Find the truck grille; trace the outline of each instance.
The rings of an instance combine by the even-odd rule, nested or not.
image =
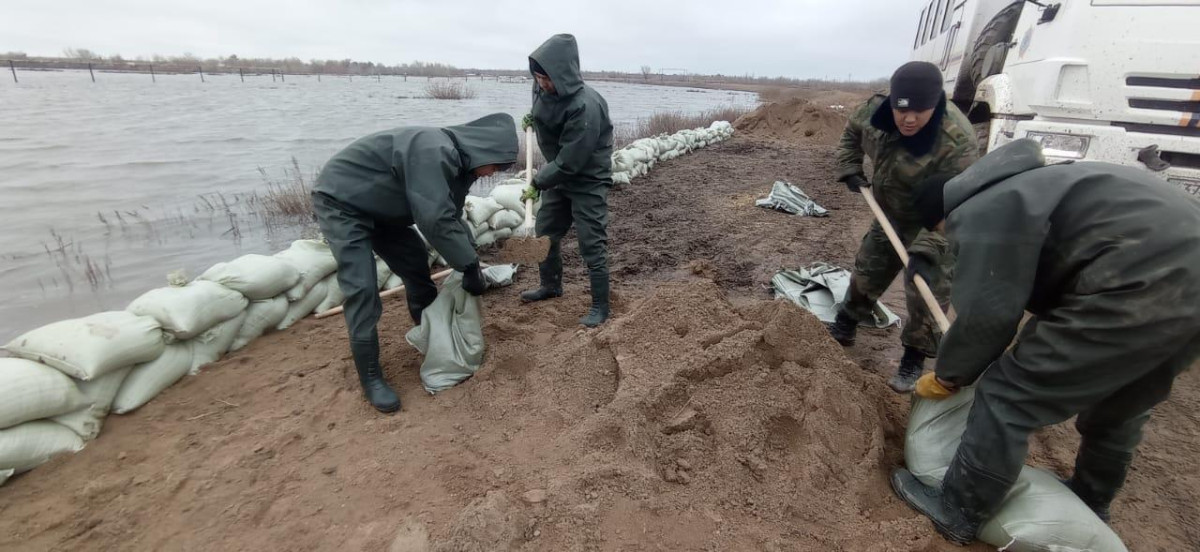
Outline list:
[[[1182,76],[1175,77],[1151,76],[1126,76],[1125,83],[1130,89],[1128,93],[1128,104],[1130,108],[1169,112],[1182,114],[1178,126],[1190,129],[1200,127],[1200,76]]]

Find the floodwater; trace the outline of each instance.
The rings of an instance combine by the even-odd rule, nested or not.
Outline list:
[[[447,101],[422,98],[426,78],[364,78],[287,76],[283,82],[269,76],[204,75],[157,75],[154,83],[148,74],[96,73],[94,84],[86,71],[47,72],[18,70],[19,84],[0,74],[0,198],[3,238],[0,242],[0,344],[41,324],[123,307],[144,291],[166,284],[166,274],[181,269],[193,277],[213,264],[248,253],[274,253],[302,235],[302,226],[263,218],[254,204],[272,181],[287,181],[295,165],[307,180],[328,157],[359,136],[397,126],[458,124],[500,110],[518,119],[529,110],[529,83],[471,80],[465,83],[477,93],[476,99]],[[594,87],[606,97],[615,125],[626,125],[659,111],[695,112],[727,105],[754,105],[758,98],[750,93],[595,82]]]

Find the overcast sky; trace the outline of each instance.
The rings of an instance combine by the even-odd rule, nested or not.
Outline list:
[[[0,51],[22,51],[32,55],[60,55],[66,47],[87,48],[102,55],[143,56],[191,53],[205,58],[235,54],[244,57],[298,57],[304,60],[348,58],[392,64],[422,60],[476,68],[524,68],[527,55],[550,34],[568,32],[578,36],[583,69],[637,71],[640,66],[740,75],[867,79],[886,76],[906,59],[923,0],[705,0],[681,1],[641,0],[186,0],[5,0],[0,19]]]

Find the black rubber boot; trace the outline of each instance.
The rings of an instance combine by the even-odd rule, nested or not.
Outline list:
[[[1077,456],[1075,472],[1072,478],[1064,482],[1099,518],[1107,524],[1111,518],[1110,510],[1111,504],[1119,490],[1123,487],[1132,459],[1132,454],[1104,450],[1099,447],[1090,446],[1085,442],[1080,448]]]
[[[840,345],[847,347],[854,345],[858,325],[858,321],[847,314],[843,312],[838,312],[835,322],[827,326],[830,334]]]
[[[923,484],[907,470],[902,468],[893,472],[891,479],[893,489],[899,497],[916,510],[930,519],[938,533],[949,541],[959,545],[968,545],[975,540],[983,523],[993,515],[1002,502],[1012,485],[981,472],[965,468],[961,460],[957,456],[950,465],[940,489]]]
[[[351,351],[365,397],[370,404],[380,412],[391,413],[400,410],[402,402],[384,378],[379,362],[379,348],[377,343],[351,342]]]
[[[410,315],[415,325],[420,325],[422,313],[427,307],[433,303],[437,296],[436,292],[431,295],[425,294],[407,294],[407,304]]]
[[[888,382],[889,387],[896,392],[901,394],[913,392],[917,381],[923,373],[926,356],[918,350],[910,347],[905,347],[897,372]]]
[[[593,328],[601,325],[610,317],[610,281],[607,273],[590,276],[590,280],[592,299],[592,306],[587,315],[580,319],[580,323],[586,327]]]
[[[519,295],[523,302],[535,302],[555,298],[562,297],[563,293],[562,282],[562,264],[561,253],[552,246],[551,250],[545,261],[539,265],[540,287],[536,289],[523,292]]]

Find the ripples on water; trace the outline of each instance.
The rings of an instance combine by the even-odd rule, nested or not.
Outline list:
[[[302,227],[264,219],[254,205],[266,186],[260,167],[270,178],[283,179],[294,158],[307,178],[332,154],[361,135],[398,126],[456,124],[500,110],[518,119],[529,110],[530,89],[528,84],[473,80],[468,83],[478,94],[473,100],[452,101],[421,99],[426,78],[347,79],[288,76],[286,82],[272,82],[270,76],[247,77],[243,84],[236,75],[205,75],[205,84],[195,75],[157,75],[157,84],[141,74],[97,73],[94,85],[86,72],[18,72],[20,84],[0,79],[0,195],[3,199],[4,240],[0,240],[0,344],[38,324],[123,307],[141,292],[165,284],[165,274],[180,268],[195,276],[213,264],[247,253],[272,253],[302,235]],[[615,125],[624,125],[659,111],[695,112],[727,105],[754,105],[755,94],[609,83],[593,85],[607,98]]]

